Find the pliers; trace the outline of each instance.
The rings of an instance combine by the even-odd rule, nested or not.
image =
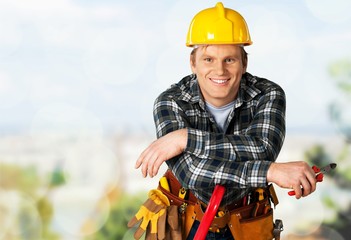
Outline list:
[[[312,168],[315,173],[317,183],[318,182],[322,182],[324,177],[323,173],[329,172],[330,170],[335,168],[337,164],[333,163],[331,163],[324,167],[320,168],[316,167],[318,166],[313,166]],[[288,195],[293,196],[296,194],[295,191],[290,191],[289,190]],[[302,190],[303,192],[303,187]]]

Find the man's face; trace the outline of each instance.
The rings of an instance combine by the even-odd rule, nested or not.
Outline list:
[[[191,66],[192,70],[197,76],[198,82],[203,96],[206,102],[218,107],[223,106],[233,101],[237,96],[241,78],[246,70],[246,66],[243,67],[241,55],[241,47],[234,45],[208,45],[206,46],[200,46],[197,50],[196,48],[195,56],[191,57]]]

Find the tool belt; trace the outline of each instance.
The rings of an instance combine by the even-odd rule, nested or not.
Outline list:
[[[273,209],[271,206],[271,201],[275,207],[278,203],[278,200],[274,190],[273,185],[270,185],[261,192],[263,199],[251,202],[246,205],[247,201],[242,199],[227,206],[220,208],[208,231],[217,232],[221,232],[230,230],[235,240],[257,240],[280,239],[280,233],[283,229],[281,220],[276,220],[275,225],[273,222]],[[170,239],[186,239],[195,220],[201,221],[205,211],[206,205],[198,200],[191,192],[184,189],[170,170],[167,170],[163,180],[167,180],[167,186],[160,180],[158,188],[170,201],[171,207],[178,210],[172,210],[175,218],[175,212],[178,212],[179,229],[166,231]]]

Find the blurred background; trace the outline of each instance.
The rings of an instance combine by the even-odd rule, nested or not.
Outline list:
[[[147,1],[95,0],[0,0],[0,240],[21,240],[132,239],[133,231],[127,229],[126,224],[147,197],[147,191],[156,187],[163,170],[154,178],[143,179],[139,171],[132,167],[140,153],[155,137],[152,113],[153,101],[161,91],[190,73],[189,60],[190,49],[185,47],[185,36],[191,19],[198,11],[215,5],[217,1],[203,0],[151,0]],[[246,48],[249,54],[249,73],[275,81],[285,89],[287,97],[287,135],[278,162],[305,160],[312,165],[322,166],[335,161],[339,166],[320,183],[316,192],[308,198],[297,200],[287,195],[287,190],[276,189],[280,200],[274,217],[283,219],[284,225],[283,239],[320,239],[349,240],[351,223],[351,51],[351,2],[347,0],[266,0],[223,0],[224,5],[240,12],[247,21],[254,44]]]

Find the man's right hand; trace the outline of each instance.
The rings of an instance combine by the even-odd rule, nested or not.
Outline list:
[[[315,173],[311,167],[305,162],[301,161],[296,162],[276,163],[272,163],[268,171],[267,176],[267,182],[272,182],[283,188],[292,189],[294,190],[296,194],[295,196],[297,199],[308,196],[310,194],[315,191],[316,187],[316,180]]]
[[[135,169],[141,167],[141,170],[144,177],[148,176],[152,177],[156,176],[162,163],[176,156],[177,156],[183,152],[186,146],[187,142],[187,129],[181,129],[167,134],[161,137],[150,144],[142,153],[139,157],[135,165]]]

